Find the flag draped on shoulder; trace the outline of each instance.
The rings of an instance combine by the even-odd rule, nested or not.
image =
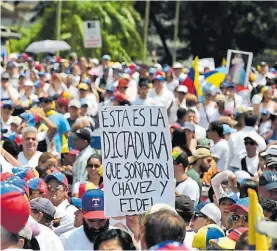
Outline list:
[[[200,100],[201,103],[201,98],[203,97],[201,85],[199,79],[199,74],[198,63],[199,59],[197,55],[194,60],[186,78],[182,84],[183,85],[187,86],[188,90],[189,93],[197,95],[199,100]]]
[[[249,246],[249,250],[269,250],[267,239],[265,235],[263,235],[259,234],[256,230],[256,224],[264,218],[262,209],[258,202],[258,200],[257,193],[252,189],[248,189],[249,199],[249,209],[248,224],[249,230],[248,234]]]

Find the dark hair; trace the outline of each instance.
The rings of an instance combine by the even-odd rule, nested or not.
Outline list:
[[[179,108],[177,111],[177,119],[180,120],[184,118],[186,114],[187,111],[183,108]]]
[[[162,210],[157,212],[156,212],[146,216],[145,225],[144,223],[145,229],[145,241],[147,249],[157,244],[167,240],[177,241],[183,243],[186,233],[186,225],[183,219],[177,214],[169,210]]]
[[[273,114],[270,114],[270,118],[271,122],[273,122],[277,119],[277,115]]]
[[[18,155],[20,151],[20,149],[16,142],[9,139],[5,139],[3,145],[3,149],[5,150],[15,158],[17,159]]]
[[[271,221],[276,221],[277,219],[277,202],[271,199],[267,198],[262,198],[261,200],[260,198],[259,204],[260,202],[262,209],[263,207],[263,211],[265,211],[272,212],[272,216],[270,218]]]
[[[135,245],[134,247],[133,241],[131,237],[126,231],[119,229],[111,229],[100,233],[99,234],[94,241],[94,250],[99,250],[99,247],[102,242],[110,240],[117,239],[119,243],[123,250],[136,250]]]
[[[181,148],[183,151],[187,146],[186,135],[184,130],[178,128],[174,130],[172,134],[172,148],[177,147],[177,146]]]
[[[235,246],[235,250],[243,250],[248,247],[248,231],[246,231],[243,233],[242,234],[237,241]]]
[[[101,154],[95,153],[93,154],[88,158],[87,163],[89,163],[89,162],[92,158],[96,158],[97,159],[102,163],[102,158]]]
[[[216,133],[220,136],[218,137],[224,138],[223,131],[223,122],[221,121],[214,121],[210,123],[210,130],[213,131],[218,132]]]
[[[186,152],[182,152],[176,159],[175,162],[178,164],[182,164],[182,165],[185,171],[186,167],[188,167],[189,163],[188,158],[188,154],[187,156]]]
[[[256,123],[258,118],[257,115],[253,114],[255,113],[251,111],[249,111],[245,113],[244,116],[244,121],[246,126],[254,127]]]
[[[248,192],[248,188],[250,188],[256,191],[256,192],[258,196],[258,186],[257,182],[253,181],[255,180],[249,179],[245,179],[242,183],[241,182],[239,186],[240,194],[240,198],[244,198],[249,197]]]
[[[195,110],[191,109],[190,108],[187,112],[188,115],[188,113],[192,113],[196,114]]]
[[[23,249],[28,249],[32,250],[31,240],[27,239],[26,237],[20,236],[19,235],[19,239],[23,239],[24,241]]]

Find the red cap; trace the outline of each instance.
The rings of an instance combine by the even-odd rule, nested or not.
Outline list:
[[[58,99],[57,102],[60,106],[61,105],[68,107],[69,103],[69,100],[63,97],[62,97]]]
[[[118,84],[118,88],[119,87],[127,88],[128,86],[128,80],[124,79],[120,79]]]
[[[126,99],[125,95],[121,93],[117,93],[115,96],[115,99],[121,102],[125,100],[126,100]]]

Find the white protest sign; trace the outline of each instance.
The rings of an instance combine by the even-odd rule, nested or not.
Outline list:
[[[253,54],[252,52],[241,51],[233,50],[228,50],[227,55],[227,63],[226,67],[228,75],[232,82],[238,85],[241,85],[247,87],[248,85],[248,77],[250,73],[251,69]]]
[[[103,164],[105,215],[111,217],[145,213],[151,206],[157,203],[165,203],[175,207],[175,191],[173,163],[171,153],[172,152],[167,113],[165,108],[157,106],[153,107],[147,106],[115,106],[113,107],[102,107],[99,114],[100,127]]]
[[[102,47],[102,41],[100,25],[100,21],[84,21],[84,47],[87,48],[97,48]]]
[[[209,67],[210,70],[214,70],[215,68],[215,63],[214,58],[201,58],[203,59],[199,59],[198,64],[198,68],[201,73],[203,73],[205,67]]]

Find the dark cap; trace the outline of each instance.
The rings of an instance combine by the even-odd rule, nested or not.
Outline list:
[[[83,128],[78,130],[74,133],[78,138],[88,141],[89,144],[91,140],[91,133],[86,129]]]
[[[138,86],[141,87],[145,87],[149,88],[149,83],[148,79],[141,78],[139,81],[139,82]]]
[[[181,196],[176,196],[175,203],[175,209],[181,217],[185,216],[185,215],[190,214],[192,215],[194,211],[194,203],[189,196],[183,195],[179,195]],[[187,217],[183,217],[185,218]]]
[[[30,206],[31,210],[36,210],[44,213],[50,216],[54,219],[54,216],[56,211],[54,206],[50,200],[45,198],[36,198],[31,200],[30,201]]]
[[[40,103],[44,103],[43,102],[45,103],[47,102],[51,102],[55,99],[54,98],[49,96],[47,97],[43,97],[39,98]]]
[[[1,80],[9,80],[10,78],[10,74],[9,73],[5,71],[6,72],[3,72],[1,76]]]
[[[178,150],[173,149],[172,156],[172,160],[173,158],[174,163],[178,164],[182,164],[185,168],[186,167],[189,165],[188,156],[186,153]]]
[[[277,171],[266,171],[260,176],[259,181],[259,186],[263,186],[269,191],[277,188]]]

